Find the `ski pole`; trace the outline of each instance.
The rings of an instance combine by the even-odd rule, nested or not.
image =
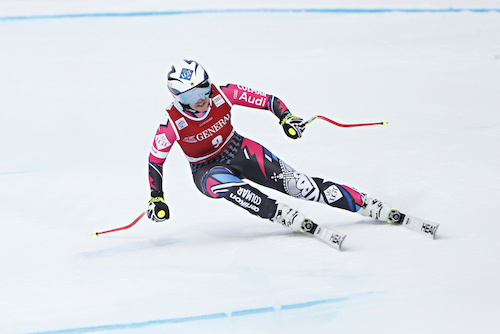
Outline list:
[[[379,125],[386,125],[389,123],[386,121],[378,122],[374,123],[370,123],[350,124],[342,124],[334,121],[326,117],[319,115],[313,117],[304,123],[303,122],[303,126],[307,125],[313,121],[317,118],[324,120],[330,123],[340,127],[358,127],[362,126]]]
[[[131,227],[137,223],[145,214],[147,212],[143,212],[130,224],[129,225],[114,229],[100,232],[94,232],[93,235],[96,236],[100,235],[101,234],[118,231],[127,229]]]

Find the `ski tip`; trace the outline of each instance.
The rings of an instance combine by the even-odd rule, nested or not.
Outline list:
[[[432,234],[432,239],[435,240],[436,235],[438,227],[439,227],[439,224],[436,224]]]
[[[344,235],[341,239],[338,246],[338,250],[340,251],[342,250],[342,246],[343,242],[345,239],[346,235]]]
[[[343,241],[345,240],[346,236],[345,234],[339,234],[335,232],[334,233],[330,239],[329,242],[329,244],[335,248],[340,251],[342,247]]]
[[[439,224],[433,223],[424,223],[421,228],[419,232],[423,233],[423,234],[428,236],[430,239],[434,240],[436,235]]]

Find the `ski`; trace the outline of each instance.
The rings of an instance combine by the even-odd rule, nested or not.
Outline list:
[[[395,216],[394,219],[398,225],[400,224],[416,232],[426,236],[434,240],[436,233],[437,229],[439,226],[439,224],[401,213],[397,213],[401,215],[399,217]]]
[[[307,218],[302,225],[301,232],[307,233],[311,235],[320,239],[336,249],[340,251],[342,243],[346,236],[347,235],[339,233],[327,228],[320,226]]]

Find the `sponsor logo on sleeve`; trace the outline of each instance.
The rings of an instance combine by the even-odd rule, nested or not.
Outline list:
[[[171,144],[164,133],[163,133],[156,136],[155,139],[156,146],[158,150],[162,150],[170,146],[171,146]]]
[[[248,103],[253,105],[262,107],[265,105],[266,99],[266,94],[262,92],[254,90],[250,88],[243,86],[237,85],[238,89],[243,92],[242,93],[238,98],[238,100],[242,100]],[[237,90],[235,90],[235,94],[237,95]],[[260,98],[256,97],[258,96],[262,96]]]

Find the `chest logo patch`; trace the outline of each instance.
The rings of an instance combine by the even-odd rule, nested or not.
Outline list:
[[[225,102],[222,96],[220,95],[216,95],[218,96],[215,96],[212,100],[216,106],[217,107],[218,107],[225,103]]]
[[[185,117],[182,117],[175,121],[175,122],[179,130],[181,130],[186,127],[188,126],[188,124],[184,118]]]

